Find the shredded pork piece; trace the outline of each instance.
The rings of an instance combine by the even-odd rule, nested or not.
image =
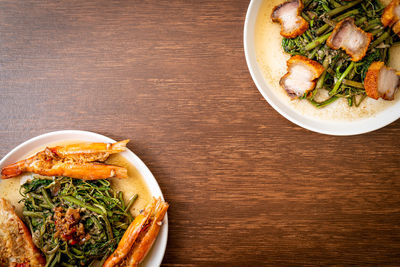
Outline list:
[[[393,100],[395,92],[396,92],[400,85],[400,77],[396,74],[396,70],[386,67],[383,62],[375,62],[370,65],[364,81],[364,85],[367,95],[372,98],[375,99],[381,98],[387,100]]]
[[[44,266],[45,262],[44,258],[34,244],[29,230],[22,221],[16,214],[13,207],[10,202],[0,197],[0,266],[16,266],[25,264],[25,266]]]
[[[332,33],[327,41],[327,45],[333,49],[344,49],[348,55],[352,56],[352,61],[358,61],[362,59],[365,55],[368,49],[368,47],[373,37],[372,34],[364,32],[361,28],[359,28],[354,24],[354,20],[352,18],[348,18],[343,20],[336,25]]]
[[[279,22],[281,25],[281,30],[280,34],[284,37],[289,38],[294,38],[304,33],[308,29],[309,25],[307,21],[303,19],[300,15],[304,6],[301,0],[290,0],[286,2],[274,7],[273,11],[271,15],[271,19],[275,22]]]
[[[288,71],[280,80],[280,84],[286,91],[289,96],[293,99],[297,98],[314,89],[316,83],[315,80],[323,73],[324,69],[322,65],[315,61],[311,60],[306,57],[299,55],[297,55],[292,57],[287,61]]]

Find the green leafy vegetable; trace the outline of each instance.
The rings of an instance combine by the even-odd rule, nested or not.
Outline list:
[[[56,177],[52,179],[40,179],[36,178],[22,185],[20,191],[23,197],[24,207],[23,212],[24,218],[31,230],[34,242],[46,257],[46,266],[88,266],[110,254],[116,247],[127,227],[133,219],[128,209],[137,198],[136,193],[128,204],[124,203],[122,192],[115,192],[110,186],[110,182],[106,180],[88,181],[63,177]]]

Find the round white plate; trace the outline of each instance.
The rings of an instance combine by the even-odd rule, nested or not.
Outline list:
[[[306,129],[324,134],[335,135],[353,135],[360,134],[376,130],[387,125],[400,118],[400,101],[371,117],[352,121],[334,121],[315,119],[301,114],[292,109],[283,101],[274,94],[269,87],[265,79],[257,62],[255,48],[255,29],[256,21],[261,5],[265,0],[251,0],[248,9],[245,21],[244,30],[244,47],[247,64],[253,80],[261,94],[272,107],[283,116],[292,122]]]
[[[60,131],[52,132],[35,137],[21,144],[8,153],[0,162],[0,168],[16,162],[32,151],[51,143],[71,140],[72,141],[104,142],[113,143],[115,140],[93,132],[73,130]],[[166,249],[168,234],[168,219],[166,214],[163,223],[156,241],[144,261],[140,266],[144,266],[148,267],[159,266],[161,263]],[[160,188],[156,180],[153,175],[144,163],[131,151],[128,149],[120,154],[133,165],[142,176],[151,194],[156,197],[160,197],[164,199]]]

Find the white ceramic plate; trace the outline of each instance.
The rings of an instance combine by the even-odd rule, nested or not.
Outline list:
[[[252,0],[249,5],[244,26],[244,47],[247,64],[252,77],[258,89],[263,96],[272,107],[283,116],[292,122],[302,127],[315,132],[332,135],[353,135],[360,134],[376,130],[387,125],[400,118],[400,101],[378,113],[372,117],[351,121],[336,121],[317,119],[303,115],[289,107],[287,103],[278,97],[272,92],[267,83],[257,62],[255,47],[255,26],[259,10],[264,0]]]
[[[21,159],[33,150],[44,146],[47,144],[58,142],[71,140],[71,141],[106,142],[115,142],[115,140],[102,135],[87,131],[69,130],[60,131],[52,132],[35,137],[21,144],[8,153],[0,162],[0,169]],[[159,266],[161,263],[166,249],[168,233],[168,219],[166,214],[159,235],[151,250],[144,261],[140,266],[144,266],[148,267]],[[128,149],[120,154],[133,165],[142,176],[151,194],[156,197],[160,197],[164,199],[160,188],[156,180],[153,175],[144,163],[131,151]],[[1,185],[1,179],[0,181],[0,187]]]

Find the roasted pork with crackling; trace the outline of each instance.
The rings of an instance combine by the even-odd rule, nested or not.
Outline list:
[[[327,41],[327,45],[333,49],[344,49],[347,54],[351,57],[352,61],[358,61],[362,59],[365,55],[368,49],[369,44],[373,38],[372,34],[364,32],[362,29],[356,26],[353,18],[348,18],[339,22],[335,27],[332,33]]]
[[[385,66],[383,62],[373,62],[370,66],[367,73],[365,78],[364,83],[365,90],[368,96],[374,99],[380,98],[387,100],[393,100],[396,92],[400,85],[400,78],[399,73],[396,73],[396,70]]]
[[[307,21],[301,17],[301,13],[303,9],[303,4],[301,0],[290,0],[286,2],[274,7],[271,16],[272,21],[281,23],[281,30],[280,34],[284,37],[289,38],[294,38],[304,33],[308,29],[309,25]]]
[[[297,98],[303,95],[308,92],[313,90],[316,84],[316,79],[320,77],[324,70],[324,68],[321,64],[306,57],[299,55],[295,55],[287,61],[287,67],[288,72],[280,79],[280,84],[285,90],[289,96],[293,99]]]
[[[392,0],[389,4],[385,9],[383,15],[382,13],[381,21],[383,25],[387,27],[391,27],[394,32],[400,36],[400,0]]]

